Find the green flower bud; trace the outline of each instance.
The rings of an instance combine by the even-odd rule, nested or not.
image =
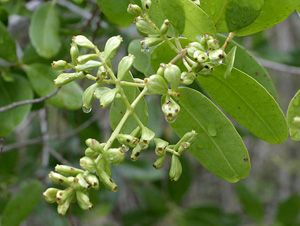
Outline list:
[[[76,193],[77,202],[81,209],[86,210],[90,209],[90,211],[93,207],[92,203],[91,203],[89,198],[88,193],[83,191],[77,190]]]
[[[155,136],[155,133],[151,130],[148,128],[144,126],[143,128],[142,126],[141,136],[139,144],[140,145],[142,149],[146,149],[148,148],[151,141]]]
[[[96,173],[97,172],[103,171],[109,176],[111,176],[111,171],[110,164],[102,155],[99,161],[98,162],[96,167],[97,169]]]
[[[171,164],[169,174],[170,179],[175,182],[176,180],[177,182],[180,177],[182,173],[182,166],[180,161],[178,157],[179,156],[177,156],[173,154],[171,160]]]
[[[102,171],[97,171],[97,174],[102,182],[105,186],[105,187],[111,191],[116,192],[118,190],[118,186],[115,183],[106,172]]]
[[[97,58],[97,54],[84,54],[86,55],[82,55],[77,58],[78,65],[79,64],[84,64],[91,60],[93,60]]]
[[[107,72],[104,66],[103,66],[99,67],[99,68],[97,72],[97,81],[100,82],[107,77]]]
[[[68,183],[67,178],[58,173],[56,173],[52,171],[49,173],[49,177],[52,182],[56,184],[61,184],[68,185]]]
[[[56,201],[56,196],[57,192],[61,191],[60,190],[55,188],[48,188],[43,194],[43,198],[44,198],[46,202],[51,203],[57,202]]]
[[[103,65],[102,64],[102,63],[98,61],[92,60],[91,60],[87,61],[87,62],[83,64],[77,64],[79,65],[75,66],[75,69],[79,71],[83,71],[87,72],[92,70],[93,68],[97,68]]]
[[[216,39],[211,39],[207,41],[207,45],[210,50],[216,50],[220,48],[219,45],[219,41]]]
[[[111,37],[111,38],[107,40],[104,51],[104,58],[107,63],[107,59],[108,60],[114,56],[116,51],[122,42],[123,40],[121,36],[115,36]]]
[[[211,51],[209,55],[209,59],[212,61],[215,61],[215,63],[220,64],[221,64],[225,56],[225,52],[223,50],[219,49],[217,50]]]
[[[152,5],[151,0],[147,0],[145,1],[144,2],[143,7],[146,11],[150,10],[151,5],[151,3]]]
[[[178,150],[178,154],[181,155],[189,148],[191,144],[188,142],[182,142],[179,147]]]
[[[128,152],[130,148],[131,147],[127,147],[129,146],[123,144],[121,147],[124,152]]]
[[[84,174],[78,174],[75,178],[74,182],[79,184],[79,186],[83,189],[88,189],[90,186],[86,181],[83,175]]]
[[[119,134],[118,133],[117,138],[120,143],[130,147],[133,148],[138,144],[139,139],[133,136],[125,134]]]
[[[61,86],[71,82],[77,79],[82,79],[84,76],[83,72],[78,72],[74,73],[63,73],[58,76],[54,81],[54,84],[57,86]]]
[[[97,88],[99,85],[100,84],[96,83],[90,86],[83,92],[82,99],[82,109],[84,113],[88,113],[90,112],[92,108],[91,109],[92,105],[92,102],[94,98],[94,93]]]
[[[166,67],[166,64],[162,63],[161,62],[160,66],[157,71],[157,74],[163,77],[164,76],[164,72]]]
[[[129,54],[128,56],[123,57],[118,66],[118,69],[117,78],[121,81],[126,74],[127,73],[128,73],[134,62],[135,57],[133,55]]]
[[[94,44],[88,39],[85,36],[81,35],[77,35],[79,36],[74,36],[72,40],[75,43],[79,46],[93,49],[94,48]]]
[[[140,145],[139,143],[132,151],[131,156],[132,157],[130,157],[132,161],[136,161],[138,160],[138,156],[140,155],[143,150],[141,146]]]
[[[214,69],[214,65],[212,63],[208,62],[204,63],[203,64],[203,68],[200,72],[200,75],[204,76],[208,76],[211,75],[211,74]]]
[[[104,149],[105,143],[101,143],[101,144],[95,139],[90,138],[85,141],[86,145],[96,152],[100,154],[101,153],[103,153]]]
[[[206,61],[207,61],[208,57],[207,53],[202,51],[195,51],[194,56],[194,57],[197,62],[202,63]]]
[[[193,83],[196,77],[195,73],[191,72],[185,72],[181,73],[181,83],[183,83],[185,85],[189,85]]]
[[[56,201],[58,204],[62,204],[68,199],[69,199],[74,191],[74,189],[69,187],[70,188],[66,188],[68,189],[58,191],[56,195]]]
[[[80,166],[84,169],[90,172],[95,172],[95,164],[94,160],[86,156],[84,158],[83,156],[80,160]]]
[[[97,87],[94,93],[94,97],[100,100],[103,95],[104,94],[110,91],[111,89],[107,87],[101,86],[99,87]]]
[[[110,163],[116,165],[117,165],[121,164],[124,160],[125,157],[124,152],[122,148],[110,148],[112,149],[108,149],[104,154],[105,159]]]
[[[61,216],[65,216],[66,213],[70,205],[70,200],[67,199],[66,201],[61,204],[58,205],[57,210],[58,214]]]
[[[195,48],[197,50],[205,52],[206,51],[205,47],[198,42],[193,42],[189,44],[189,47]]]
[[[155,169],[159,169],[163,167],[164,162],[166,158],[166,153],[165,153],[161,155],[160,155],[154,163],[153,166]]]
[[[148,89],[147,90],[148,94],[160,94],[158,95],[166,94],[168,91],[168,86],[164,78],[159,75],[155,74],[153,75],[152,75],[148,78],[145,79],[145,82]]]
[[[94,150],[90,148],[86,148],[85,152],[85,156],[87,156],[93,159],[97,158],[99,154],[100,153],[95,152]]]
[[[168,142],[163,140],[159,138],[154,138],[155,146],[156,146],[155,151],[156,155],[160,156],[160,155],[164,154],[165,147],[166,148],[169,144]]]
[[[166,80],[170,83],[171,89],[175,91],[177,90],[180,83],[180,79],[181,71],[178,66],[177,66],[173,64],[168,64],[164,72],[164,76]]]
[[[197,48],[193,47],[188,47],[187,50],[187,52],[190,57],[194,57],[194,53],[197,51],[199,51]]]
[[[127,10],[128,13],[133,15],[134,16],[140,16],[142,14],[142,10],[141,9],[138,5],[134,4],[129,4]]]
[[[173,123],[175,121],[180,110],[180,107],[171,97],[167,96],[165,100],[165,101],[162,106],[162,110],[164,114],[166,119],[169,123]]]
[[[193,131],[187,133],[182,137],[180,141],[183,142],[189,142],[191,144],[196,140],[197,132],[195,130],[191,130]]]
[[[110,105],[113,101],[118,93],[118,89],[117,88],[113,88],[115,89],[112,89],[104,93],[103,94],[100,98],[100,107],[102,108],[106,108],[110,106]]]
[[[202,64],[196,63],[195,62],[192,66],[192,71],[196,73],[199,73],[203,68]]]
[[[85,175],[84,178],[87,183],[93,188],[96,190],[100,189],[99,188],[99,181],[98,179],[95,175],[91,174],[87,174],[89,175]]]
[[[148,34],[157,34],[157,32],[145,19],[140,16],[135,18],[134,23],[135,23],[137,28],[141,33]]]
[[[68,177],[69,176],[75,176],[80,173],[84,173],[84,171],[76,168],[65,165],[56,165],[55,170],[57,172],[63,175]]]
[[[77,64],[77,59],[79,55],[79,51],[77,46],[76,43],[71,43],[70,53],[73,65],[76,66]]]
[[[170,26],[170,23],[168,19],[166,19],[163,23],[160,29],[160,31],[161,35],[165,35],[167,32]]]
[[[63,60],[59,60],[57,61],[53,61],[51,65],[54,70],[58,71],[62,71],[67,70],[71,68],[72,68],[70,64]]]
[[[150,47],[161,43],[164,40],[160,37],[148,37],[144,38],[141,42],[141,48],[144,49],[148,49]]]

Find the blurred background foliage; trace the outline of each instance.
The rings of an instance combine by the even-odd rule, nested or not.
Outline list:
[[[120,188],[117,193],[113,194],[102,187],[99,191],[93,191],[91,200],[94,204],[94,210],[85,212],[74,205],[69,215],[63,218],[57,214],[54,205],[50,205],[41,199],[41,194],[51,183],[48,178],[48,172],[59,163],[77,165],[86,148],[84,142],[88,137],[103,141],[107,139],[111,132],[108,118],[109,111],[100,109],[96,103],[91,113],[85,115],[80,108],[82,89],[88,87],[90,82],[83,80],[79,84],[68,86],[55,97],[44,102],[20,107],[0,114],[0,134],[2,151],[0,155],[0,208],[1,222],[2,226],[27,225],[63,226],[68,225],[103,225],[110,226],[119,225],[132,226],[136,225],[221,226],[250,225],[299,226],[300,198],[300,160],[299,144],[290,140],[280,145],[271,145],[254,137],[242,127],[236,125],[245,142],[252,160],[252,172],[248,178],[236,184],[231,184],[216,177],[202,167],[192,156],[188,155],[182,161],[184,172],[178,183],[169,182],[166,169],[157,171],[151,166],[155,157],[152,151],[144,152],[139,161],[133,163],[128,159],[121,166],[113,168],[113,173]],[[126,13],[126,8],[129,3],[140,4],[139,0],[127,0],[117,1],[97,0],[76,1],[58,0],[55,5],[57,12],[51,11],[51,2],[34,0],[0,0],[0,106],[4,106],[12,102],[44,96],[56,91],[52,81],[56,76],[50,65],[52,61],[60,59],[69,60],[69,46],[73,35],[83,34],[91,39],[101,48],[109,37],[120,34],[125,39],[117,54],[115,63],[125,55],[131,41],[141,37],[132,23],[133,17]],[[278,92],[278,100],[285,113],[289,102],[300,86],[300,16],[295,12],[287,20],[272,28],[254,35],[235,39],[253,53],[268,70]],[[150,117],[149,122],[150,127],[158,136],[175,143],[178,139],[162,116],[159,105],[159,98],[153,97],[147,99]],[[139,71],[133,71],[135,77],[144,77]],[[44,19],[48,23],[48,27],[41,26]]]

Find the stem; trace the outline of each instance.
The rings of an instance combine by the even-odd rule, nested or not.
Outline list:
[[[179,59],[184,58],[186,55],[187,50],[186,49],[182,49],[184,50],[180,50],[182,51],[169,62],[171,64],[172,64],[176,63]]]
[[[226,48],[232,40],[234,38],[235,34],[232,32],[230,32],[225,42],[221,48],[224,52]]]
[[[165,149],[165,150],[170,153],[175,155],[180,156],[176,150],[175,152],[175,150],[168,147]]]
[[[88,79],[95,81],[97,81],[97,77],[94,76],[90,74],[85,74],[84,76]]]
[[[188,63],[185,58],[182,58],[183,63],[189,72],[193,71],[192,70],[192,69]]]
[[[177,47],[181,52],[182,50],[182,48],[179,38],[175,37],[175,39],[174,37],[175,43]]]
[[[119,81],[119,84],[122,86],[127,86],[140,88],[144,88],[145,86],[146,85],[142,83],[138,83],[123,81]],[[103,80],[102,83],[109,84],[116,84],[114,81],[110,80]]]

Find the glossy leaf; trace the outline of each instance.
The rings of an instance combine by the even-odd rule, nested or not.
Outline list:
[[[248,176],[250,169],[250,162],[247,150],[241,138],[228,118],[207,98],[201,93],[189,88],[180,88],[179,91],[180,95],[179,104],[181,109],[176,121],[174,123],[170,124],[177,134],[180,137],[194,129],[198,134],[195,141],[192,145],[189,150],[204,167],[219,177],[232,183],[236,182]]]
[[[300,119],[300,89],[293,98],[290,103],[288,108],[287,115],[287,121],[289,128],[290,135],[292,140],[296,141],[300,141],[300,122],[295,122],[295,117],[299,117]]]
[[[58,88],[54,84],[54,80],[59,74],[49,66],[41,64],[33,64],[26,67],[26,72],[29,79],[34,90],[39,96],[43,97],[55,91]],[[80,86],[75,82],[73,82],[63,86],[55,96],[46,101],[57,107],[64,108],[71,110],[75,110],[81,108],[81,100],[83,92]]]
[[[190,0],[171,0],[173,1],[165,0],[160,0],[163,11],[167,18],[171,23],[179,32],[185,36],[191,41],[196,41],[198,37],[203,35],[208,34],[214,37],[216,36],[216,30],[213,22],[207,14],[203,10]]]
[[[240,29],[249,25],[254,22],[256,18],[260,15],[264,1],[262,0],[222,0],[224,1],[216,0],[201,0],[201,7],[210,17],[213,21],[215,25],[218,32],[222,33],[226,33]]]
[[[286,1],[278,0],[264,0],[264,4],[261,12],[257,19],[251,24],[239,30],[235,31],[235,34],[239,36],[244,36],[256,33],[262,31],[271,27],[281,22],[287,18],[298,6],[299,8],[300,2],[297,0],[284,0]]]
[[[50,58],[56,55],[59,51],[61,46],[61,42],[59,38],[59,32],[60,24],[58,15],[55,6],[55,4],[51,3],[44,3],[35,11],[32,17],[31,24],[30,23],[29,33],[30,39],[38,54],[45,58]]]
[[[130,14],[127,12],[127,8],[130,3],[138,4],[141,1],[135,0],[131,0],[113,1],[101,0],[97,0],[98,5],[101,9],[106,17],[113,23],[119,26],[126,27],[128,26],[133,22],[134,16]]]
[[[14,75],[14,82],[5,82],[0,77],[0,93],[1,91],[0,100],[0,106],[2,107],[16,102],[33,98],[33,92],[27,79],[21,76]],[[25,105],[0,113],[0,137],[4,137],[9,135],[27,116],[30,113],[31,105]]]
[[[141,41],[140,39],[136,39],[132,41],[131,41],[128,48],[128,53],[133,55],[135,56],[135,60],[133,64],[134,68],[147,76],[154,74],[154,72],[150,63],[150,57],[154,47],[150,47],[149,52],[147,52],[141,51]]]
[[[237,48],[236,55],[234,65],[234,67],[246,73],[258,82],[267,89],[267,90],[272,96],[276,98],[277,94],[276,90],[266,69],[257,61],[253,55],[242,46],[235,42],[236,41],[231,41],[227,48],[229,50],[233,48],[235,45]],[[221,45],[225,42],[226,38],[226,37],[222,35],[218,35],[218,41],[219,39]]]
[[[249,76],[241,71],[233,68],[231,75],[226,79],[223,77],[226,70],[226,65],[221,65],[215,69],[211,76],[207,77],[204,77],[200,75],[197,77],[200,85],[209,94],[216,104],[220,106],[223,110],[257,137],[270,143],[276,144],[285,141],[287,137],[287,126],[285,118],[280,108],[274,99],[262,86]]]
[[[7,30],[7,29],[1,21],[0,22],[0,51],[0,58],[2,58],[8,61],[17,61],[16,48],[15,42],[14,40]]]
[[[239,183],[236,189],[236,193],[241,203],[246,214],[250,217],[257,222],[262,222],[264,215],[264,207],[262,202],[258,196],[248,189],[249,188],[244,185],[240,184]]]
[[[35,180],[33,181],[32,181],[26,185],[21,187],[17,194],[10,199],[5,208],[4,211],[1,223],[2,223],[2,226],[17,226],[30,215],[30,213],[34,210],[41,199],[42,195],[42,185],[40,181]]]
[[[124,99],[118,98],[113,103],[110,110],[110,122],[112,129],[115,129],[119,123],[126,111],[126,106],[123,100]],[[135,112],[143,123],[145,125],[147,125],[148,121],[148,108],[146,103],[144,99],[142,99],[137,105],[135,108]],[[122,128],[121,133],[130,134],[138,125],[136,121],[133,116],[130,116]],[[138,96],[139,92],[138,88],[130,87],[123,87],[123,89],[125,93],[130,104],[134,101],[137,96]],[[129,72],[123,77],[123,81],[128,81],[133,82],[133,78],[130,72]]]

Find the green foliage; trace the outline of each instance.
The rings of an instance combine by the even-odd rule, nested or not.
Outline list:
[[[0,21],[0,34],[1,32],[0,41],[0,50],[1,48],[0,57],[2,58],[9,61],[16,61],[17,59],[15,42],[7,30],[7,29],[4,24]]]
[[[290,103],[288,108],[287,115],[287,121],[289,128],[290,135],[292,140],[299,141],[300,141],[300,107],[299,109],[300,103],[300,91],[298,91],[293,98]]]

